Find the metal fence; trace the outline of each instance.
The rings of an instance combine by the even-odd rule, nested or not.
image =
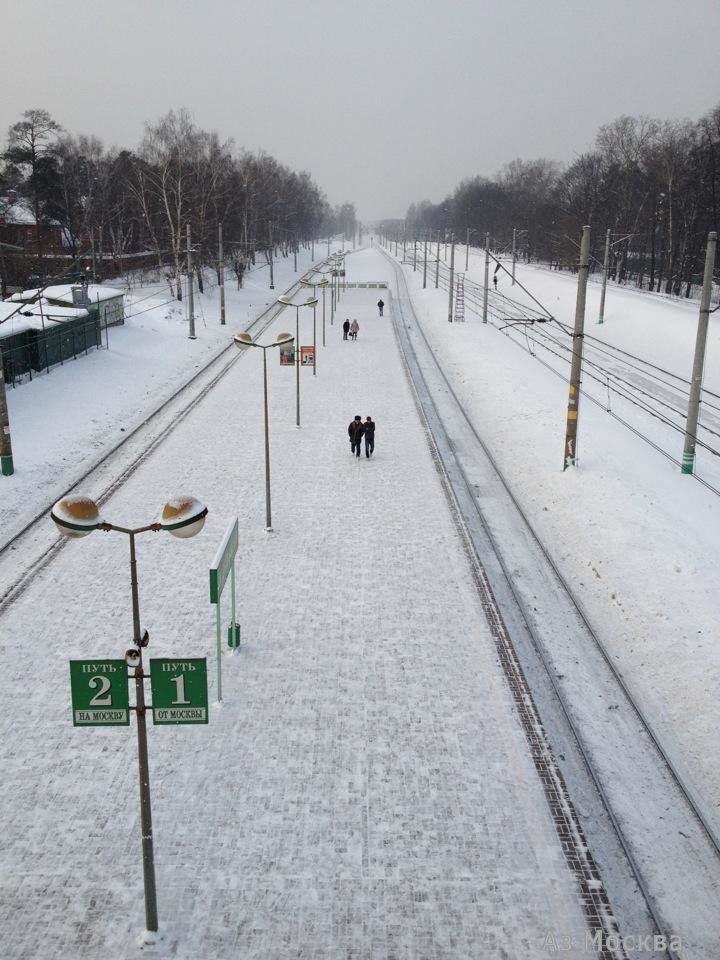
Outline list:
[[[102,348],[103,344],[103,330],[107,341],[107,327],[98,318],[82,319],[49,325],[42,329],[29,329],[0,339],[0,346],[5,381],[13,387],[44,372],[50,372],[51,368],[87,354],[89,350]]]

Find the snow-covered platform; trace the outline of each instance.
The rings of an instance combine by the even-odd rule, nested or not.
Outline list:
[[[544,958],[558,955],[558,943],[571,944],[573,959],[593,955],[583,908],[525,738],[397,350],[390,320],[377,318],[377,289],[346,292],[318,359],[317,377],[302,369],[302,430],[295,429],[295,371],[272,364],[269,371],[274,533],[265,533],[261,362],[252,350],[102,509],[109,520],[138,524],[152,520],[169,495],[183,489],[201,498],[211,510],[203,535],[185,543],[148,533],[138,540],[142,622],[151,635],[150,656],[208,656],[212,675],[214,630],[206,572],[228,519],[240,516],[239,609],[244,645],[224,658],[224,703],[207,726],[149,729],[161,943],[139,949],[143,912],[134,730],[72,728],[67,660],[122,655],[132,632],[125,539],[98,534],[66,546],[0,619],[3,641],[0,801],[5,812],[0,907],[4,955],[15,960],[150,957],[204,958]],[[351,458],[346,428],[355,413],[377,420],[374,458]],[[360,322],[358,342],[343,342],[339,323],[347,316]],[[280,318],[265,337],[294,326],[294,316]],[[310,319],[301,315],[302,343],[311,343]]]

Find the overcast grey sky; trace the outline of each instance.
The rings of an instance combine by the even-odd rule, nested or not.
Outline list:
[[[29,107],[44,107],[72,133],[93,133],[109,144],[136,147],[146,120],[156,119],[172,107],[188,106],[198,124],[251,150],[264,149],[292,167],[309,171],[333,203],[351,199],[364,219],[403,215],[409,203],[426,198],[437,202],[465,176],[494,174],[509,159],[544,156],[566,162],[592,144],[598,126],[624,113],[696,118],[720,101],[720,0],[446,0],[316,0],[312,3],[283,0],[165,0],[6,0],[3,15],[3,69],[0,128],[3,132]]]

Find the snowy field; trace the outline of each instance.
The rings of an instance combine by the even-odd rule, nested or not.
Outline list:
[[[524,350],[468,310],[466,324],[447,324],[448,291],[422,290],[422,273],[405,266],[416,312],[455,387],[512,488],[562,572],[583,603],[592,624],[609,649],[629,686],[639,697],[670,756],[689,777],[705,811],[720,833],[720,762],[715,746],[720,720],[720,650],[716,641],[720,618],[720,500],[600,410],[587,402],[580,401],[579,468],[561,472],[567,403],[567,364],[563,381]],[[608,285],[604,326],[597,325],[600,284],[589,284],[586,331],[684,377],[690,377],[699,305]],[[577,277],[519,264],[517,278],[563,322],[573,324]],[[710,318],[704,385],[720,391],[720,311]],[[683,436],[645,421],[642,428],[680,458]],[[720,475],[717,459],[699,449],[697,471],[715,481]],[[472,252],[468,277],[482,283],[485,254]],[[500,272],[499,291],[522,302],[522,291]],[[464,248],[458,248],[455,266],[464,269]],[[362,268],[362,254],[352,261],[353,270]]]
[[[151,634],[150,656],[207,655],[213,678],[214,621],[207,593],[207,569],[229,518],[239,515],[239,614],[245,643],[225,659],[224,703],[207,726],[149,729],[160,920],[166,939],[141,951],[142,897],[134,729],[73,729],[70,717],[68,659],[123,655],[131,630],[126,544],[121,536],[99,534],[68,544],[3,615],[2,804],[5,816],[1,866],[3,954],[12,960],[122,960],[135,957],[223,958],[548,958],[557,955],[547,938],[570,938],[575,958],[597,955],[584,949],[586,928],[574,880],[568,870],[399,361],[390,323],[375,318],[376,291],[351,296],[361,331],[357,342],[343,342],[338,325],[328,328],[328,347],[320,351],[317,377],[302,369],[302,430],[294,426],[294,371],[269,364],[274,534],[264,533],[261,358],[251,351],[103,508],[117,523],[147,522],[177,489],[193,492],[211,509],[204,534],[186,543],[147,533],[138,541],[142,622]],[[352,459],[345,429],[355,413],[372,415],[378,424],[374,459]],[[368,280],[376,278],[381,257],[356,255]],[[282,316],[266,337],[289,325]],[[308,317],[300,340],[310,342]]]

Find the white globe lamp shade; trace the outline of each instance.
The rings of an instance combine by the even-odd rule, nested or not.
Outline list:
[[[242,350],[246,349],[252,345],[252,336],[246,332],[242,332],[234,335],[233,339],[236,346]]]
[[[76,539],[84,537],[98,528],[102,522],[97,505],[91,498],[81,495],[67,496],[56,502],[51,511],[51,518],[57,527],[60,533],[67,537]]]
[[[180,495],[167,502],[163,508],[159,522],[161,529],[166,530],[174,536],[180,538],[189,538],[198,534],[203,528],[208,511],[206,507],[195,498],[188,495]]]

